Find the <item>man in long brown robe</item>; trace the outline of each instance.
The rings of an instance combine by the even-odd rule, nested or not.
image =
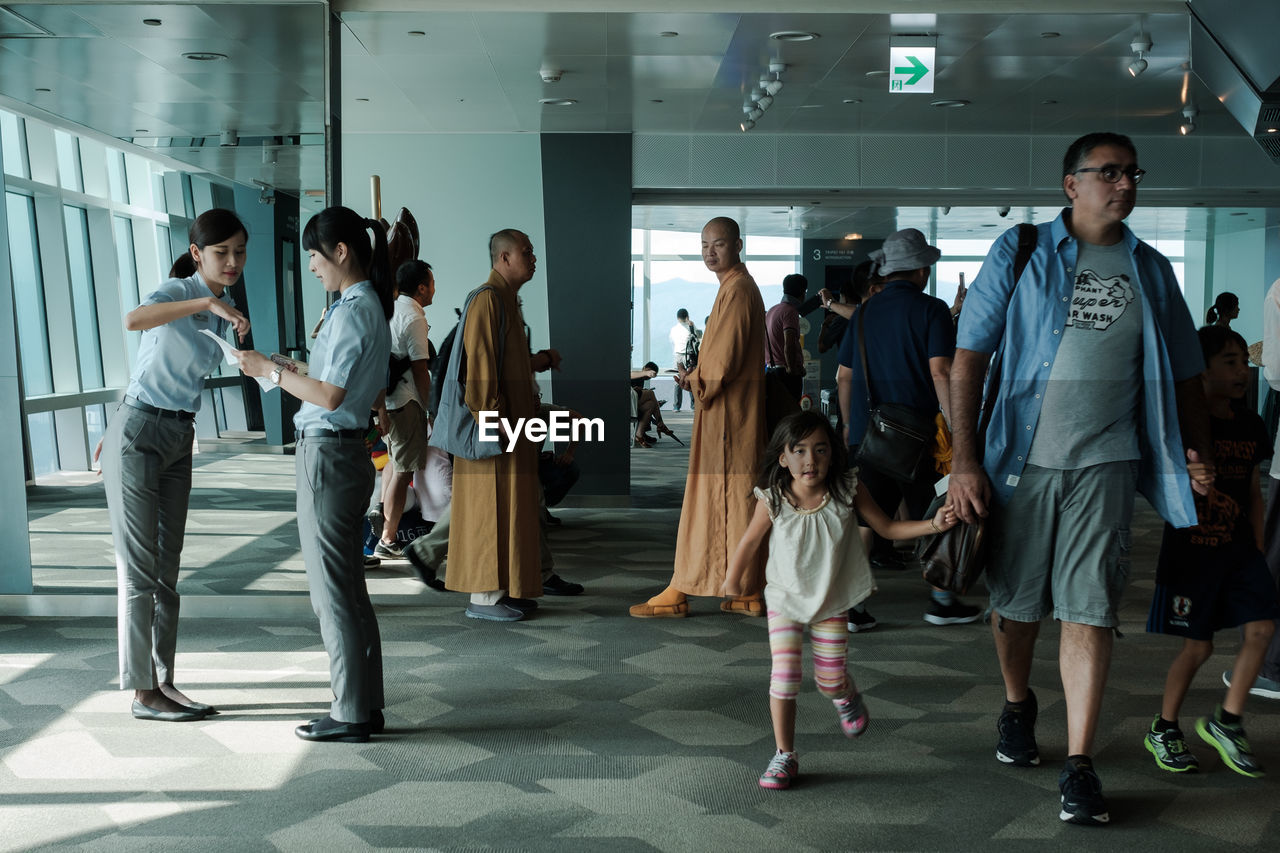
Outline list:
[[[697,398],[688,472],[671,584],[657,596],[630,608],[630,615],[640,618],[679,618],[689,614],[688,596],[719,596],[729,559],[747,527],[754,509],[752,489],[765,444],[765,394],[764,390],[765,310],[760,291],[741,260],[742,242],[738,225],[731,219],[720,217],[710,220],[701,233],[704,265],[717,275],[720,285],[705,331],[697,366],[687,374],[680,370],[677,381]],[[756,589],[751,595],[722,602],[721,610],[762,616],[763,554],[756,568],[746,576]]]
[[[472,593],[466,616],[494,621],[517,621],[537,605],[530,599],[542,595],[537,462],[538,448],[521,434],[513,450],[506,451],[508,435],[499,427],[504,453],[481,461],[455,457],[446,582],[447,589]],[[516,292],[535,274],[536,258],[527,235],[509,228],[491,236],[490,251],[493,267],[486,285],[472,300],[461,336],[466,404],[478,421],[482,412],[494,412],[514,425],[517,418],[536,418],[539,412],[532,383],[533,367]],[[500,333],[503,340],[501,358],[497,352]]]

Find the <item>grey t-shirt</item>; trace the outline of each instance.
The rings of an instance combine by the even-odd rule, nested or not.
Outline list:
[[[1044,393],[1042,408],[1027,462],[1041,467],[1068,470],[1109,462],[1139,459],[1136,419],[1142,391],[1142,301],[1128,248],[1123,241],[1112,246],[1099,246],[1080,242],[1071,308]]]

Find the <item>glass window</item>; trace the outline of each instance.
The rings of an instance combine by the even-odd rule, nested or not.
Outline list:
[[[55,144],[57,157],[60,186],[64,189],[79,192],[83,190],[83,181],[79,153],[78,139],[70,134],[58,129],[55,133]]]
[[[122,316],[137,307],[139,303],[138,286],[131,221],[127,217],[117,216],[112,219],[118,270],[121,310]],[[135,331],[127,333],[130,366],[135,364],[141,333]]]
[[[128,203],[129,199],[125,174],[124,153],[108,148],[107,153],[107,167],[110,196],[114,201],[121,203]]]
[[[152,183],[153,209],[160,212],[168,212],[168,208],[164,185],[164,172],[158,167],[154,167],[152,173]]]
[[[27,161],[24,120],[14,114],[0,110],[0,140],[3,146],[4,173],[24,178],[29,177],[29,170]]]
[[[78,207],[64,206],[68,265],[71,281],[73,311],[75,316],[75,333],[82,389],[94,389],[103,387],[103,375],[95,291],[86,211]]]
[[[87,439],[88,447],[95,448],[105,432],[106,424],[105,405],[89,405],[85,409]],[[91,460],[91,468],[99,464]]]
[[[27,422],[33,472],[36,476],[56,473],[59,469],[59,464],[54,417],[52,411],[28,415]]]
[[[34,199],[15,193],[6,193],[11,271],[25,395],[52,394],[52,375],[49,351],[42,276],[37,239]]]
[[[949,261],[943,260],[937,263],[934,269],[934,282],[935,286],[934,295],[951,306],[958,290],[960,276],[963,275],[966,287],[971,286],[982,264],[982,259],[968,261]]]
[[[163,225],[157,225],[156,230],[158,261],[158,268],[161,272],[163,277],[167,277],[174,263],[174,258],[170,256],[171,251],[170,242],[170,229]]]

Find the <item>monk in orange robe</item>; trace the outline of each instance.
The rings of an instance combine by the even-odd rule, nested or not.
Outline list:
[[[766,440],[764,371],[765,309],[759,289],[740,258],[743,245],[738,224],[732,219],[717,216],[702,229],[702,255],[706,267],[716,274],[720,284],[700,349],[697,367],[686,374],[681,368],[676,380],[697,398],[687,480],[678,533],[673,575],[670,586],[644,603],[630,607],[630,615],[640,618],[679,618],[689,615],[688,596],[719,596],[729,559],[750,522],[755,502],[752,491]],[[723,601],[720,610],[762,617],[763,556],[756,567],[745,575],[750,595]]]

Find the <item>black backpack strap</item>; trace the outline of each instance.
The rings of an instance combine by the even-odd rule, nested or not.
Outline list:
[[[1020,278],[1036,247],[1038,239],[1038,230],[1036,226],[1029,223],[1020,223],[1018,227],[1018,244],[1015,256],[1013,268],[1015,284]]]

